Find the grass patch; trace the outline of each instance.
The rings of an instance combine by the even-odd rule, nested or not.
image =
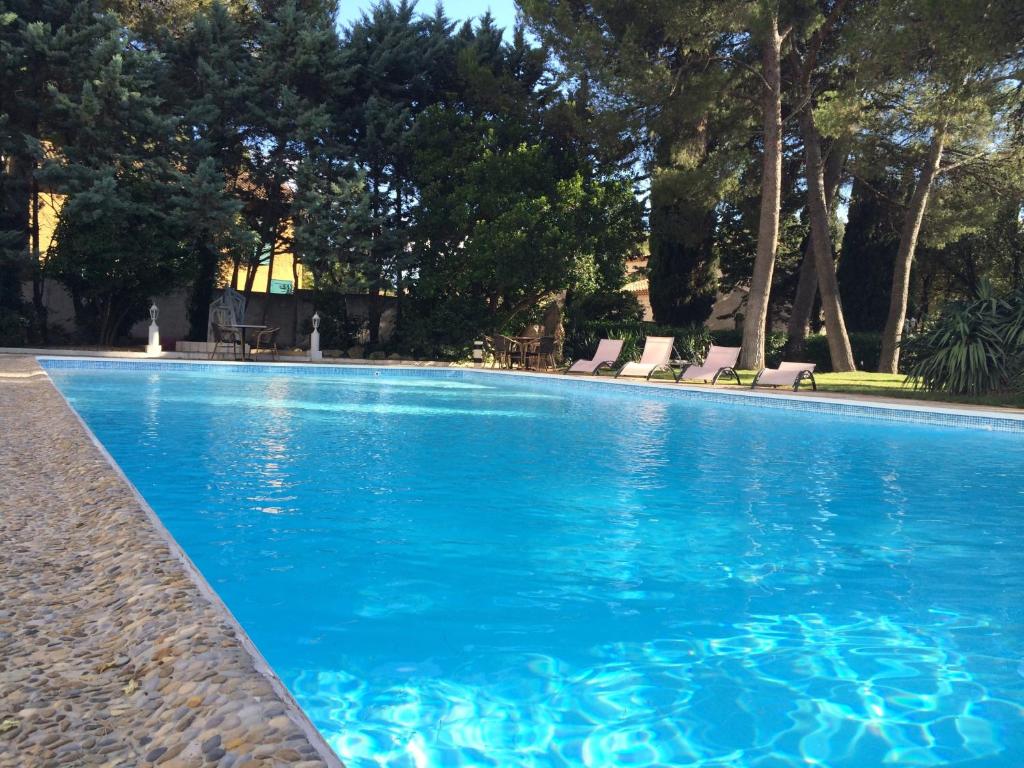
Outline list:
[[[1008,392],[979,396],[957,395],[919,390],[907,385],[905,376],[870,372],[853,372],[849,373],[820,373],[815,376],[819,392],[844,393],[883,397],[889,397],[1001,407],[1024,408],[1024,392]],[[742,386],[749,387],[755,375],[755,371],[739,371]],[[673,378],[665,373],[657,373],[652,379],[662,381],[669,381]],[[719,381],[719,386],[730,386],[724,379]],[[801,390],[809,390],[809,385],[804,384]],[[615,375],[610,372],[601,375]],[[737,387],[733,381],[730,387]]]

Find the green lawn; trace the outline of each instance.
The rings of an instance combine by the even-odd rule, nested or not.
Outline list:
[[[854,372],[852,373],[824,373],[816,374],[818,390],[824,392],[846,393],[972,404],[988,406],[1024,408],[1024,393],[1005,393],[982,396],[961,396],[918,390],[904,384],[905,376],[867,372]],[[739,371],[742,385],[749,388],[755,372],[751,371]],[[669,380],[668,374],[657,374],[654,378],[660,380]],[[801,389],[809,389],[809,385],[805,384]],[[719,386],[724,386],[720,380]]]

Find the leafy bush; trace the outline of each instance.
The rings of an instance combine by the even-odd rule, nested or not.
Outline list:
[[[928,390],[957,394],[980,395],[1009,388],[1024,379],[1024,292],[1018,292],[1005,300],[994,296],[989,286],[983,285],[976,299],[949,304],[936,322],[908,344],[915,356],[915,362],[910,366],[909,374],[916,379],[915,386]]]
[[[28,333],[30,324],[25,314],[9,308],[0,307],[0,346],[18,347],[27,345]]]
[[[610,322],[629,322],[638,323],[642,321],[644,310],[634,294],[626,291],[600,291],[576,296],[566,305],[566,313],[573,324],[601,321]]]
[[[850,333],[849,337],[854,359],[859,370],[875,370],[880,356],[881,348],[881,334],[869,332]],[[815,363],[817,372],[832,372],[832,365],[827,336],[823,335],[812,335],[806,339],[803,350],[795,357],[803,362]],[[910,360],[909,356],[901,355],[901,365],[907,365]]]

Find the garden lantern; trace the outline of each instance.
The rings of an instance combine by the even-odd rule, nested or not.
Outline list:
[[[313,328],[310,339],[310,345],[309,360],[320,360],[323,356],[320,350],[320,337],[319,330],[321,319],[317,311],[315,312],[311,320]]]
[[[163,351],[160,343],[159,330],[157,323],[157,319],[159,315],[159,310],[154,300],[149,309],[149,314],[151,321],[148,331],[148,342],[146,348],[146,354],[150,356],[154,356],[158,355]]]

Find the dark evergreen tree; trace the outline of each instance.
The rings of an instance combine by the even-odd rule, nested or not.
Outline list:
[[[370,301],[369,335],[371,343],[378,343],[382,305],[379,297],[386,291],[395,292],[400,302],[405,290],[405,277],[410,267],[406,245],[409,241],[410,214],[417,192],[410,176],[414,150],[410,136],[416,117],[439,95],[431,76],[451,77],[440,62],[453,63],[448,45],[451,26],[441,14],[429,20],[416,17],[413,3],[403,0],[396,5],[384,0],[346,31],[342,60],[352,88],[352,97],[341,119],[369,188],[372,218],[380,224],[372,239],[367,265]]]
[[[244,161],[237,187],[244,198],[243,213],[249,226],[259,238],[247,261],[246,293],[252,290],[259,263],[268,263],[272,274],[276,254],[290,245],[289,236],[295,201],[294,174],[299,164],[313,152],[341,152],[335,121],[336,102],[345,101],[343,78],[346,72],[339,65],[339,41],[335,26],[337,2],[286,1],[261,3],[255,29],[258,55],[254,55],[251,75],[254,98],[245,114],[247,127]]]
[[[191,23],[175,37],[163,40],[169,66],[160,90],[178,120],[178,135],[182,152],[181,172],[182,188],[176,202],[191,213],[184,243],[196,268],[189,301],[190,339],[203,342],[207,337],[208,308],[215,288],[222,280],[225,263],[239,264],[256,250],[256,235],[240,215],[250,184],[245,183],[244,173],[250,132],[249,111],[255,97],[252,29],[217,1],[194,16]]]
[[[868,179],[854,178],[848,217],[837,271],[847,327],[851,332],[881,332],[884,327],[890,302],[891,278],[895,256],[898,248],[903,212],[899,199],[901,193],[899,180],[880,171]]]
[[[61,209],[52,272],[71,292],[80,329],[88,339],[107,346],[119,338],[132,321],[144,316],[148,298],[190,279],[191,273],[179,244],[183,222],[170,201],[180,186],[174,166],[173,119],[159,113],[160,101],[153,87],[162,59],[125,43],[120,28],[112,27],[106,36],[80,52],[75,65],[88,75],[81,84],[63,90],[51,85],[54,118],[52,138],[61,150],[47,158],[39,178],[66,198]]]
[[[46,314],[43,297],[45,245],[40,242],[41,194],[47,190],[38,177],[47,155],[61,146],[57,138],[66,117],[54,110],[53,89],[76,90],[93,73],[95,48],[119,32],[116,18],[103,12],[102,4],[93,0],[0,0],[0,123],[0,326],[5,327],[10,341],[24,340],[25,322],[21,292],[21,281],[32,279],[35,333],[45,340]]]

